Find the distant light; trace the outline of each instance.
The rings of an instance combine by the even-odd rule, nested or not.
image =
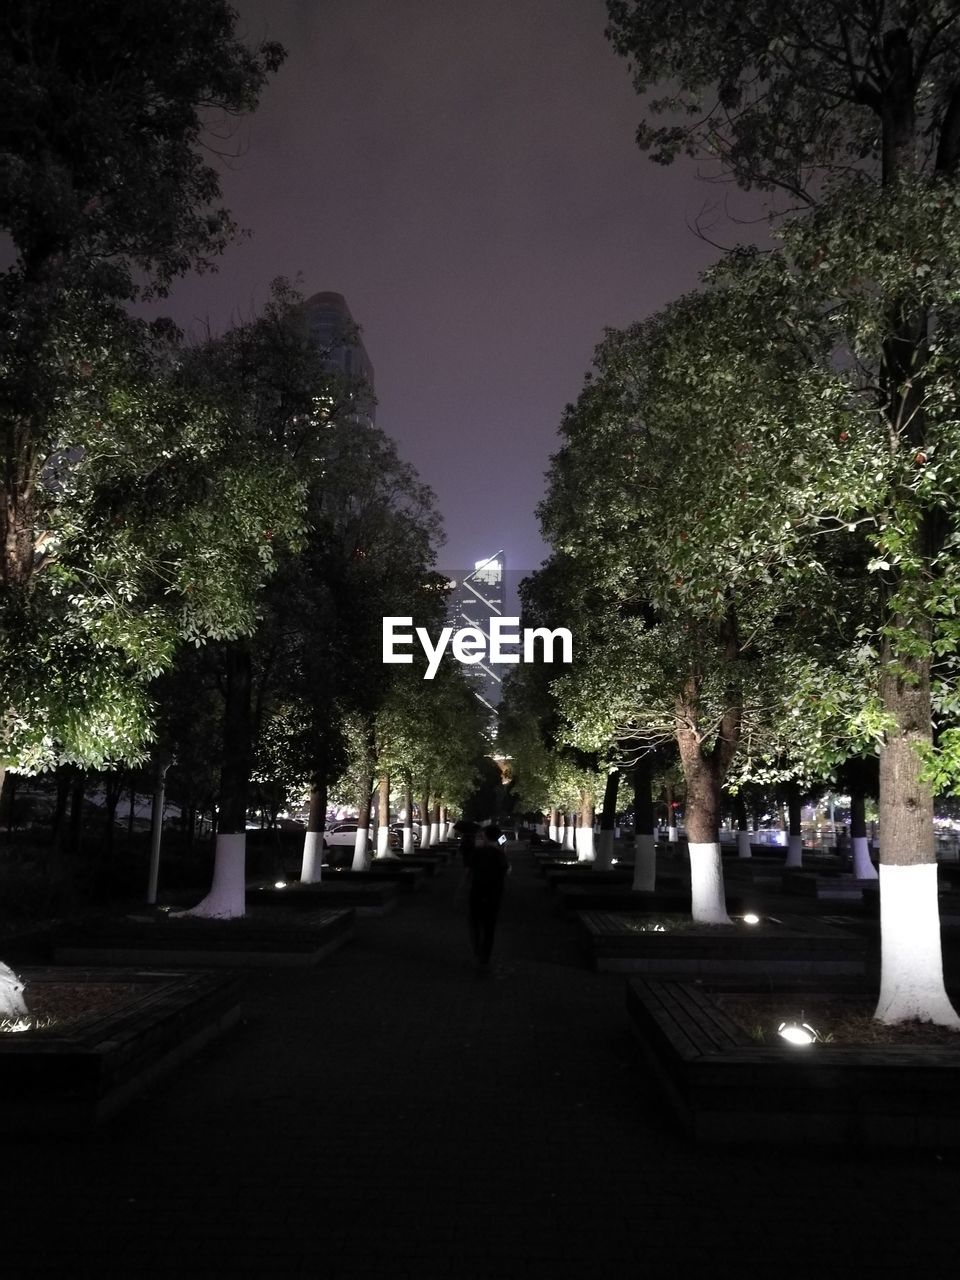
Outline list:
[[[789,1043],[796,1046],[804,1046],[812,1044],[820,1038],[818,1032],[807,1023],[783,1022],[778,1026],[778,1034]]]
[[[615,858],[611,859],[611,866],[618,865],[619,860]]]
[[[283,889],[287,887],[287,882],[283,880],[279,880],[273,885],[277,889]]]
[[[760,917],[756,914],[752,912],[744,914],[742,918],[744,923],[751,925],[757,925],[760,921]]]

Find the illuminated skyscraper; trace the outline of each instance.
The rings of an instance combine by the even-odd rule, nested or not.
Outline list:
[[[487,638],[488,650],[491,618],[504,616],[506,576],[503,550],[475,563],[473,570],[453,579],[454,585],[450,599],[449,622],[457,630],[467,627],[477,628]],[[497,710],[501,696],[502,668],[489,665],[485,654],[480,662],[462,667],[477,697],[491,715],[491,731],[495,728]]]
[[[326,353],[328,367],[339,372],[355,387],[353,415],[356,421],[371,426],[375,418],[374,387],[374,369],[343,295],[328,291],[315,294],[304,302],[304,311],[310,331],[317,343]]]

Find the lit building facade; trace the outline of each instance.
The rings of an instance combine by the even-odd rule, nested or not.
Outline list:
[[[503,550],[475,563],[474,569],[451,579],[451,591],[448,615],[449,624],[457,630],[467,627],[477,628],[489,640],[491,618],[505,616],[506,576]],[[489,713],[491,734],[495,732],[498,709],[501,698],[502,678],[498,667],[490,665],[484,656],[482,661],[462,667],[477,698]]]

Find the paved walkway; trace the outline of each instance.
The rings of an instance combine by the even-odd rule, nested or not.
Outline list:
[[[455,865],[384,918],[359,920],[357,939],[311,971],[250,972],[243,1026],[160,1083],[94,1136],[78,1139],[4,1139],[0,1187],[3,1233],[0,1274],[12,1280],[42,1275],[62,1278],[288,1276],[389,1280],[647,1277],[954,1277],[960,1264],[960,1158],[698,1148],[682,1137],[633,1046],[624,1010],[623,977],[589,972],[579,954],[573,925],[561,915],[527,855],[517,852],[498,938],[496,976],[478,980],[468,959],[466,921],[452,903],[460,868]]]

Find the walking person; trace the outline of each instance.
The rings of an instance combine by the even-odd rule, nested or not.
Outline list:
[[[481,837],[474,849],[469,853],[465,869],[469,890],[469,917],[472,943],[479,971],[484,973],[489,965],[498,915],[503,894],[505,878],[509,872],[509,861],[503,847],[506,841],[499,827],[490,825],[483,829]]]

